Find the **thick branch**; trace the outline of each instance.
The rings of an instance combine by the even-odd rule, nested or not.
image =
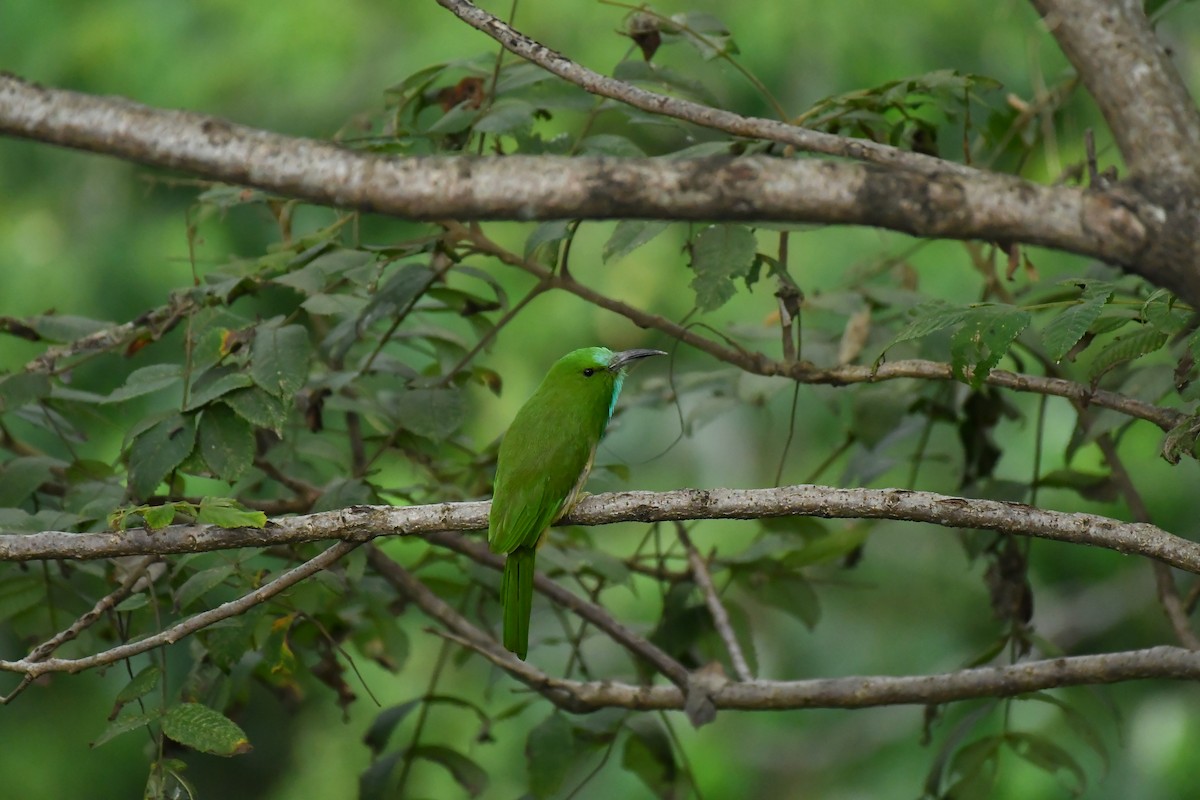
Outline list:
[[[1200,680],[1200,653],[1174,647],[1162,646],[1143,650],[1026,662],[1002,667],[990,667],[919,676],[849,677],[780,682],[772,681],[726,682],[709,696],[717,709],[768,711],[809,708],[859,708],[888,705],[914,704],[929,705],[986,697],[1008,697],[1052,688],[1106,684],[1145,679]],[[638,710],[683,709],[686,698],[676,686],[636,686],[606,681],[586,683],[551,679],[545,682],[546,689],[569,695],[576,710],[620,707]]]
[[[1200,545],[1148,524],[1121,522],[1097,515],[1051,511],[1021,504],[894,489],[846,489],[808,485],[762,489],[686,489],[667,492],[618,492],[585,497],[561,523],[565,525],[598,525],[625,521],[652,522],[697,519],[753,519],[790,516],[891,519],[930,523],[948,527],[993,530],[1103,548],[1152,558],[1200,575]],[[143,529],[85,534],[49,531],[39,533],[0,535],[0,562],[51,558],[92,559],[116,556],[196,552],[252,546],[257,547],[332,539],[361,543],[379,536],[423,534],[444,530],[485,530],[490,503],[470,502],[404,507],[361,506],[270,521],[265,529],[226,529],[201,525],[176,525],[154,533]]]
[[[191,112],[157,110],[119,98],[103,98],[37,86],[10,75],[0,75],[0,133],[111,155],[145,164],[182,170],[211,179],[249,186],[316,203],[413,219],[599,219],[626,218],[778,220],[879,226],[920,236],[1015,241],[1048,246],[1120,263],[1131,261],[1144,247],[1144,225],[1124,206],[1102,194],[1065,187],[1046,187],[1003,175],[926,175],[869,165],[769,158],[633,159],[567,157],[439,158],[393,158],[350,151],[332,144],[283,136]]]
[[[1193,303],[1200,303],[1200,156],[1200,113],[1164,47],[1158,42],[1140,3],[1133,0],[1032,0],[1048,28],[1076,69],[1104,116],[1132,174],[1126,197],[1145,227],[1147,248],[1132,268],[1152,282],[1175,291]]]
[[[1127,0],[1032,0],[1048,29],[1073,65],[1104,116],[1133,175],[1160,178],[1164,173],[1187,177],[1188,182],[1194,182],[1200,172],[1200,114],[1171,58],[1156,37],[1140,3]]]

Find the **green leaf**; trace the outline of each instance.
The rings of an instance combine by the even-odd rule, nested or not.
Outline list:
[[[716,310],[736,294],[733,278],[745,276],[754,264],[757,242],[753,233],[749,228],[739,225],[713,225],[700,232],[691,243],[691,264],[695,274],[690,286],[695,290],[697,307],[702,311]]]
[[[90,748],[96,748],[121,735],[147,726],[156,718],[152,714],[130,714],[112,721],[95,741],[90,743]]]
[[[575,730],[562,712],[555,711],[533,729],[527,739],[525,749],[526,761],[529,777],[529,789],[535,798],[545,798],[554,794],[561,786],[572,767],[575,748]]]
[[[198,703],[183,703],[169,709],[162,720],[162,732],[175,742],[201,752],[224,756],[240,755],[249,752],[252,748],[241,728],[221,713]]]
[[[416,434],[439,440],[443,439],[455,432],[464,421],[466,414],[466,403],[462,390],[454,388],[440,389],[415,389],[403,392],[397,397],[394,412],[400,426]]]
[[[973,313],[974,308],[951,306],[941,301],[936,301],[917,306],[909,311],[912,320],[884,347],[875,363],[878,364],[889,349],[900,343],[921,338],[949,327],[957,325]]]
[[[69,315],[47,314],[30,318],[27,322],[42,338],[48,341],[58,343],[67,343],[100,331],[114,327],[114,323]]]
[[[0,377],[0,413],[11,412],[29,403],[47,396],[51,390],[51,386],[48,376],[43,373],[32,373],[20,372],[15,374],[7,375]]]
[[[176,511],[175,505],[171,503],[167,503],[162,505],[145,507],[141,510],[141,514],[146,525],[150,530],[160,530],[170,525],[174,519]]]
[[[253,460],[256,444],[253,431],[249,423],[225,404],[216,404],[202,411],[198,433],[198,442],[201,455],[212,472],[222,479],[232,483],[242,476]]]
[[[174,597],[175,605],[181,610],[186,610],[206,593],[224,583],[234,573],[234,566],[229,564],[223,564],[211,568],[199,571],[191,575],[177,590]]]
[[[658,220],[624,220],[617,224],[609,238],[604,244],[602,252],[602,260],[606,263],[619,260],[653,239],[669,227],[669,223]]]
[[[1176,298],[1164,289],[1158,289],[1146,301],[1141,310],[1141,317],[1160,331],[1169,335],[1174,335],[1184,330],[1187,326],[1190,313],[1175,308]]]
[[[1002,740],[1000,736],[988,736],[970,743],[957,751],[950,763],[949,774],[956,780],[940,796],[959,800],[987,800],[992,797],[995,786],[999,750]]]
[[[1071,305],[1051,320],[1042,332],[1042,338],[1051,359],[1058,363],[1079,342],[1099,317],[1105,305],[1112,296],[1114,288],[1110,283],[1090,284],[1084,291],[1079,303]]]
[[[732,568],[735,579],[747,588],[748,594],[757,601],[776,608],[797,618],[809,629],[814,629],[820,619],[821,611],[818,596],[799,570],[789,568],[772,559],[764,559],[749,565],[739,565]]]
[[[191,388],[189,393],[188,402],[184,410],[191,411],[207,405],[227,394],[235,390],[252,386],[254,382],[251,376],[242,371],[229,367],[225,367],[208,371],[199,377]]]
[[[130,702],[149,693],[157,687],[162,673],[161,668],[155,664],[149,664],[141,669],[121,690],[116,697],[116,703],[120,705]]]
[[[377,715],[364,736],[364,742],[371,750],[373,754],[377,756],[385,749],[394,729],[414,710],[420,706],[423,700],[418,699],[409,701],[387,708]]]
[[[656,797],[669,798],[676,796],[675,788],[678,777],[678,769],[668,737],[659,727],[648,723],[634,724],[631,728],[630,734],[626,740],[622,760],[622,766],[641,780]]]
[[[1025,310],[1010,306],[981,306],[974,309],[951,338],[951,367],[956,378],[978,389],[983,385],[992,369],[996,367],[1018,335],[1031,324],[1031,315]]]
[[[264,325],[256,329],[250,364],[250,374],[256,384],[271,394],[286,399],[301,389],[307,379],[310,348],[307,329],[299,325],[276,326]]]
[[[65,463],[57,459],[44,456],[23,456],[14,458],[0,465],[0,507],[15,507],[27,499],[41,486],[50,480],[55,469],[66,467]]]
[[[1009,732],[1006,736],[1006,742],[1013,752],[1029,763],[1057,777],[1059,772],[1066,771],[1074,778],[1075,785],[1069,787],[1073,794],[1079,795],[1086,790],[1087,784],[1086,774],[1075,758],[1069,753],[1046,737],[1036,734],[1020,732]]]
[[[1141,330],[1118,338],[1112,342],[1099,353],[1090,366],[1089,379],[1094,381],[1119,364],[1134,360],[1159,349],[1168,342],[1168,335],[1151,326],[1145,326]]]
[[[272,430],[278,434],[282,434],[282,427],[287,417],[287,408],[282,401],[259,388],[248,388],[240,390],[236,390],[225,395],[220,399],[240,416],[255,426]]]
[[[114,610],[120,612],[130,612],[145,607],[149,604],[149,596],[145,593],[139,593],[126,598],[114,606]]]
[[[550,220],[539,224],[527,238],[524,245],[524,255],[526,259],[536,259],[545,263],[556,263],[559,244],[571,235],[574,223],[570,220]]]
[[[196,435],[194,415],[174,414],[160,421],[136,437],[129,448],[129,486],[135,497],[142,498],[150,496],[167,475],[179,465],[192,452]]]
[[[265,512],[246,509],[242,507],[233,498],[219,497],[204,497],[201,501],[197,515],[197,522],[204,524],[210,524],[225,528],[235,528],[246,527],[261,528],[265,527],[267,519]]]
[[[46,598],[46,584],[40,577],[29,574],[7,574],[0,583],[0,622],[7,620],[43,603]]]
[[[497,134],[508,134],[527,131],[532,128],[537,108],[528,101],[516,98],[506,98],[495,101],[484,115],[476,121],[472,127],[478,132]]]
[[[473,797],[482,793],[488,787],[488,777],[486,772],[475,762],[466,756],[448,747],[437,745],[420,745],[409,750],[413,757],[426,759],[442,765],[446,768],[457,783]]]
[[[676,32],[696,50],[704,60],[711,60],[723,55],[733,55],[740,52],[725,24],[715,16],[707,12],[691,11],[673,14],[670,19],[678,28]]]
[[[172,387],[182,381],[182,367],[177,364],[157,364],[141,368],[131,373],[126,379],[124,384],[98,402],[104,403],[117,403]]]

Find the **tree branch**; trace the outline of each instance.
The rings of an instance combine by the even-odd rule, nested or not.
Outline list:
[[[600,494],[583,499],[561,525],[599,525],[625,521],[652,522],[697,519],[753,519],[792,516],[888,519],[930,523],[947,527],[992,530],[1097,547],[1148,557],[1200,575],[1200,545],[1148,524],[1122,522],[1097,515],[1051,511],[1021,504],[894,489],[838,488],[808,485],[761,489],[684,489],[661,493],[637,491]],[[338,539],[356,544],[384,535],[426,534],[446,530],[484,530],[487,526],[488,502],[466,502],[404,507],[360,506],[269,521],[267,527],[228,529],[194,524],[173,526],[153,532],[142,529],[95,533],[45,532],[0,535],[0,561],[25,561],[37,559],[94,559],[118,556],[196,552]]]
[[[1142,650],[1024,662],[1008,666],[979,668],[932,675],[848,677],[787,681],[726,682],[715,688],[710,697],[716,708],[755,711],[772,711],[811,708],[857,708],[911,704],[928,705],[988,697],[1009,697],[1052,688],[1106,684],[1145,679],[1200,680],[1200,653],[1180,648],[1161,646]],[[617,707],[638,710],[684,709],[685,695],[675,686],[637,686],[609,681],[585,683],[548,678],[545,688],[569,696],[575,711]]]
[[[202,629],[222,620],[244,613],[319,571],[328,567],[361,544],[344,541],[333,545],[317,556],[292,569],[242,597],[189,617],[154,635],[85,657],[73,659],[54,659],[34,657],[42,648],[26,658],[15,661],[0,660],[0,671],[23,673],[30,680],[46,673],[57,672],[73,673],[117,662],[165,645],[172,644]]]
[[[1135,212],[1146,227],[1146,248],[1137,271],[1152,282],[1170,289],[1194,302],[1200,300],[1200,187],[1200,112],[1164,47],[1157,41],[1141,3],[1130,0],[1031,0],[1098,105],[1132,174],[1125,202],[1145,208]]]
[[[1146,17],[1143,4],[1126,0],[1031,0],[1048,29],[1076,70],[1106,119],[1121,152],[1135,176],[1159,178],[1166,174],[1183,175],[1194,181],[1200,168],[1200,154],[1195,147],[1200,140],[1200,114],[1169,54],[1156,37]]]
[[[851,139],[773,120],[745,116],[679,98],[653,92],[588,69],[515,29],[509,24],[466,0],[436,0],[439,4],[463,21],[494,39],[509,51],[594,95],[610,98],[647,112],[678,119],[740,137],[772,141],[790,145],[802,151],[842,157],[929,174],[948,173],[977,176],[983,173],[960,164],[862,139]]]
[[[467,227],[454,222],[444,222],[445,227],[461,240],[468,241],[475,250],[529,273],[547,286],[569,292],[589,303],[624,317],[640,327],[657,330],[744,371],[765,376],[781,375],[803,383],[837,386],[905,378],[947,381],[957,380],[949,364],[919,359],[884,362],[877,366],[844,365],[824,367],[801,361],[776,361],[761,353],[751,353],[725,346],[673,321],[604,295],[570,277],[556,274],[539,263],[522,257],[498,245],[476,227]],[[1067,398],[1082,407],[1095,405],[1151,422],[1166,432],[1188,420],[1188,415],[1176,409],[1157,406],[1129,396],[1064,379],[992,369],[985,381],[989,385],[1011,390]]]
[[[145,164],[182,170],[207,178],[254,187],[319,204],[415,219],[602,219],[625,218],[776,220],[871,225],[923,236],[1013,241],[1044,245],[1120,263],[1131,263],[1145,246],[1145,224],[1123,204],[1103,194],[1066,187],[1045,187],[1005,175],[925,175],[871,165],[774,158],[630,159],[540,156],[391,158],[245,127],[196,113],[159,110],[118,98],[103,98],[38,86],[0,73],[0,133],[106,154]]]

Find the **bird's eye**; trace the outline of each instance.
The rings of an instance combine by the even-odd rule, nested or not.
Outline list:
[[[591,377],[596,371],[592,368],[587,368],[583,370],[583,375],[586,377]]]

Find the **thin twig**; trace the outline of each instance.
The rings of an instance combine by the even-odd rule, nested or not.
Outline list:
[[[732,626],[727,612],[718,594],[704,559],[694,545],[682,523],[676,523],[677,536],[686,550],[693,577],[704,598],[715,627],[727,650],[735,673],[741,681],[749,681],[754,679]]]
[[[74,673],[120,661],[178,641],[220,621],[244,613],[253,607],[261,604],[300,581],[331,565],[358,546],[360,542],[344,541],[333,545],[315,557],[242,597],[190,617],[154,635],[88,656],[75,659],[60,659],[0,661],[0,670],[22,673],[33,678],[52,672]]]
[[[927,174],[934,173],[965,175],[979,174],[975,170],[956,163],[864,140],[834,135],[764,118],[748,117],[679,98],[658,94],[587,69],[522,33],[503,21],[466,0],[438,0],[438,3],[469,25],[490,36],[512,52],[592,94],[610,98],[648,112],[678,119],[740,137],[780,142],[804,151],[844,157],[898,167]]]
[[[540,573],[535,573],[534,588],[560,606],[586,620],[633,654],[644,660],[677,685],[687,687],[689,680],[688,672],[682,665],[658,647],[616,620],[604,609],[579,597]],[[503,568],[504,559],[492,552],[484,545],[472,542],[454,533],[445,531],[428,534],[425,539],[432,543],[460,553],[479,563],[498,571]]]

